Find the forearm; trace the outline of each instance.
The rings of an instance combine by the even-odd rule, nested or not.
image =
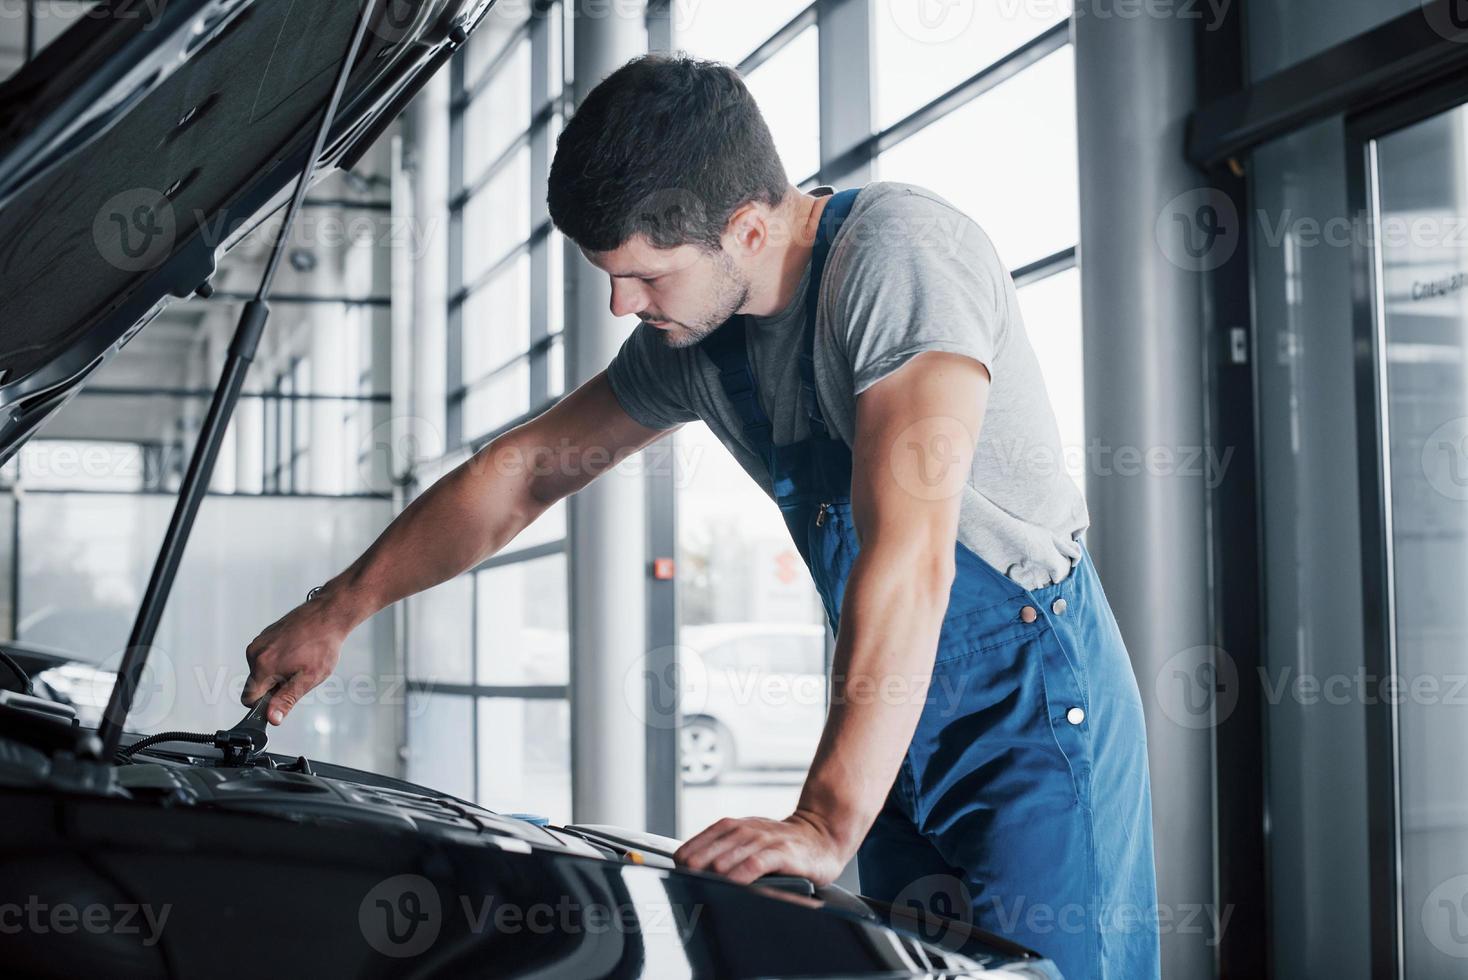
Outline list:
[[[387,605],[455,577],[500,550],[554,501],[538,498],[527,467],[505,463],[523,457],[510,432],[443,476],[404,508],[360,557],[325,584],[319,597],[330,602],[348,631]]]
[[[821,824],[849,858],[881,809],[922,713],[953,576],[952,551],[933,557],[930,553],[884,554],[881,548],[871,548],[861,551],[848,578],[832,671],[831,708],[796,811]]]

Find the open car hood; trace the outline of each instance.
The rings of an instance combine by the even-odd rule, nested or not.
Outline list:
[[[0,87],[0,464],[10,457],[33,431],[74,393],[84,379],[172,301],[208,287],[219,258],[269,214],[286,203],[309,155],[317,124],[362,8],[360,0],[103,0]],[[373,17],[312,180],[353,164],[482,19],[495,0],[373,0]]]

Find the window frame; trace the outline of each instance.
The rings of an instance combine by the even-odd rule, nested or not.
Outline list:
[[[545,411],[562,397],[566,380],[551,378],[552,351],[563,342],[564,322],[552,322],[552,314],[567,307],[549,294],[555,283],[564,288],[564,270],[553,269],[565,250],[545,206],[546,180],[560,123],[570,115],[569,28],[566,0],[536,6],[527,19],[504,35],[476,79],[466,79],[466,59],[456,58],[450,61],[451,90],[450,117],[449,283],[447,308],[446,405],[446,451],[473,453],[499,435]],[[483,681],[480,666],[479,600],[483,572],[558,555],[570,558],[565,532],[553,540],[500,552],[460,574],[468,580],[468,683],[447,683],[414,676],[413,656],[407,653],[408,691],[418,696],[439,695],[467,701],[470,713],[468,766],[474,801],[481,800],[481,712],[487,701],[559,700],[570,704],[571,684],[512,684]],[[486,365],[467,381],[464,374],[465,311],[474,296],[529,255],[529,332],[527,345],[497,363]],[[488,266],[465,281],[465,217],[471,203],[528,150],[529,235],[492,258]],[[529,124],[490,159],[477,174],[466,175],[465,128],[471,113],[499,75],[515,62],[515,48],[528,39],[530,46]],[[529,398],[525,410],[480,430],[466,426],[465,402],[475,389],[529,363]],[[571,615],[569,577],[565,597],[569,633]]]

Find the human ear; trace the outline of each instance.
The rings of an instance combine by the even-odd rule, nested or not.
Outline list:
[[[723,243],[726,251],[747,256],[758,254],[769,243],[769,229],[765,214],[752,202],[742,206],[732,214],[726,226]]]

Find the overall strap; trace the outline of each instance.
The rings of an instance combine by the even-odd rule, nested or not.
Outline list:
[[[767,456],[773,453],[773,427],[759,401],[747,352],[745,315],[735,315],[700,341],[699,345],[719,371],[721,386],[740,419],[748,443]],[[824,436],[828,433],[816,398],[813,361],[814,324],[821,280],[832,240],[850,210],[858,188],[832,194],[821,215],[812,252],[810,277],[805,297],[805,315],[799,359],[800,381],[813,435]]]
[[[741,421],[746,439],[757,451],[767,454],[773,443],[773,428],[758,399],[753,374],[748,360],[746,342],[746,317],[738,314],[701,340],[699,345],[718,369],[721,385]]]
[[[813,350],[815,327],[821,284],[832,241],[851,209],[859,190],[853,188],[833,194],[822,212],[812,253],[809,283],[805,299],[805,318],[799,362],[800,382],[812,436],[825,437],[829,434],[819,404],[815,381]]]

